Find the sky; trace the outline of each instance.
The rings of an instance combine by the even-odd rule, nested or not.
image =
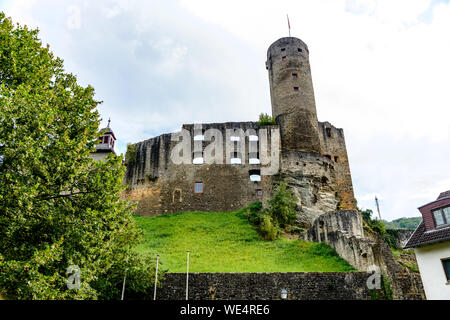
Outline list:
[[[426,0],[225,0],[130,0],[126,1],[114,0],[0,0],[0,9],[15,21],[40,30],[40,36],[44,44],[49,44],[52,51],[64,60],[66,70],[74,74],[82,85],[92,85],[96,91],[96,99],[103,101],[99,109],[105,127],[109,117],[117,139],[116,151],[124,152],[128,143],[134,143],[162,134],[180,130],[182,124],[236,121],[256,121],[259,114],[271,112],[268,76],[265,67],[267,49],[272,42],[288,35],[286,14],[290,15],[291,35],[301,39],[308,44],[319,121],[327,121],[344,130],[356,199],[360,208],[375,210],[374,196],[379,197],[382,218],[390,220],[402,217],[420,216],[417,207],[436,199],[439,193],[450,189],[450,58],[450,1]]]

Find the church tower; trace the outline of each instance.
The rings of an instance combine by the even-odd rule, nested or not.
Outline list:
[[[114,146],[116,139],[114,133],[110,127],[110,120],[108,120],[108,124],[107,127],[100,130],[101,135],[98,142],[96,146],[96,151],[92,153],[91,154],[92,158],[97,161],[98,160],[103,160],[111,153],[116,154],[114,150]]]
[[[320,154],[321,150],[319,135],[318,124],[309,58],[309,51],[307,45],[300,39],[293,37],[284,37],[274,42],[268,49],[267,56],[266,68],[269,74],[270,89],[272,109],[272,114],[280,128],[282,144],[282,150],[287,150],[308,152]]]

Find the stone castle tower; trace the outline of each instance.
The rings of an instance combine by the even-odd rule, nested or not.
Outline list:
[[[266,68],[269,74],[270,89],[272,108],[272,113],[280,127],[282,142],[282,148],[285,150],[294,150],[308,152],[320,153],[320,142],[318,128],[318,122],[312,81],[311,70],[309,62],[309,51],[307,45],[299,39],[292,37],[286,37],[278,40],[269,47],[267,54]]]
[[[298,198],[298,222],[308,227],[320,215],[342,209],[355,209],[355,202],[343,130],[333,126],[328,122],[318,122],[309,59],[309,49],[302,40],[292,37],[285,37],[274,42],[268,49],[266,65],[269,76],[272,111],[277,125],[265,126],[255,121],[195,124],[184,124],[181,130],[194,147],[191,158],[181,164],[175,164],[170,158],[178,143],[172,139],[173,134],[165,134],[134,144],[134,151],[128,163],[125,183],[129,185],[124,197],[138,202],[137,214],[154,215],[174,212],[197,211],[232,211],[257,201],[266,201],[272,196],[274,186],[284,180]],[[223,144],[224,151],[231,142],[240,152],[234,152],[230,163],[228,152],[219,157],[219,162],[209,163],[203,159],[205,150],[213,144],[211,138],[207,133],[209,129],[220,133],[220,139],[214,138],[215,143]],[[268,132],[268,138],[282,136],[270,154],[275,156],[279,165],[274,173],[267,173],[263,163],[257,159],[266,152],[260,147],[264,137],[261,132]],[[258,150],[250,149],[250,144],[258,144]]]

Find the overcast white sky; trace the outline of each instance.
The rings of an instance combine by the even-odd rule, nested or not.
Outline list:
[[[435,199],[441,191],[450,190],[450,89],[450,0],[296,0],[290,1],[198,0],[104,1],[0,0],[0,9],[17,22],[39,28],[44,43],[49,43],[55,54],[64,59],[67,70],[75,74],[83,85],[91,84],[96,90],[96,98],[105,101],[99,108],[105,126],[109,116],[112,120],[111,125],[119,140],[116,148],[123,153],[127,142],[137,142],[160,134],[179,130],[183,123],[257,120],[258,113],[271,111],[267,71],[265,70],[266,50],[271,43],[288,34],[286,14],[290,17],[292,35],[305,41],[309,46],[318,117],[344,129],[355,192],[360,207],[375,209],[374,196],[380,197],[382,217],[389,220],[401,217],[420,216],[417,207]]]

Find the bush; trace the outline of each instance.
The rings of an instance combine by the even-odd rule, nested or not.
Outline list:
[[[131,144],[127,144],[127,150],[125,156],[125,163],[128,165],[133,165],[136,163],[137,159],[137,152],[136,145]]]
[[[269,207],[268,209],[264,209],[261,202],[256,202],[238,211],[237,214],[245,218],[253,225],[257,226],[258,230],[262,237],[268,240],[275,240],[280,235],[282,230],[290,229],[290,231],[294,230],[290,224],[294,223],[297,217],[295,209],[297,200],[290,189],[289,191],[285,182],[281,182],[277,188],[272,198],[268,201]]]
[[[363,219],[366,223],[369,230],[374,232],[380,235],[380,236],[391,248],[396,249],[397,249],[396,240],[397,235],[397,231],[393,230],[386,230],[386,228],[385,223],[381,220],[375,220],[371,218],[373,213],[373,211],[369,209],[360,212],[362,213]]]
[[[262,112],[259,116],[259,120],[258,122],[259,126],[268,125],[275,125],[276,123],[274,117],[271,116],[267,114],[263,113]]]
[[[261,235],[264,239],[272,241],[276,239],[277,239],[281,232],[280,228],[275,224],[272,218],[272,217],[267,214],[262,214],[259,226],[259,231]]]
[[[296,211],[296,207],[297,199],[293,194],[291,190],[288,189],[286,184],[283,180],[277,188],[272,198],[268,202],[269,206],[268,213],[273,219],[276,224],[282,228],[284,228],[288,225],[294,223],[297,217]]]

